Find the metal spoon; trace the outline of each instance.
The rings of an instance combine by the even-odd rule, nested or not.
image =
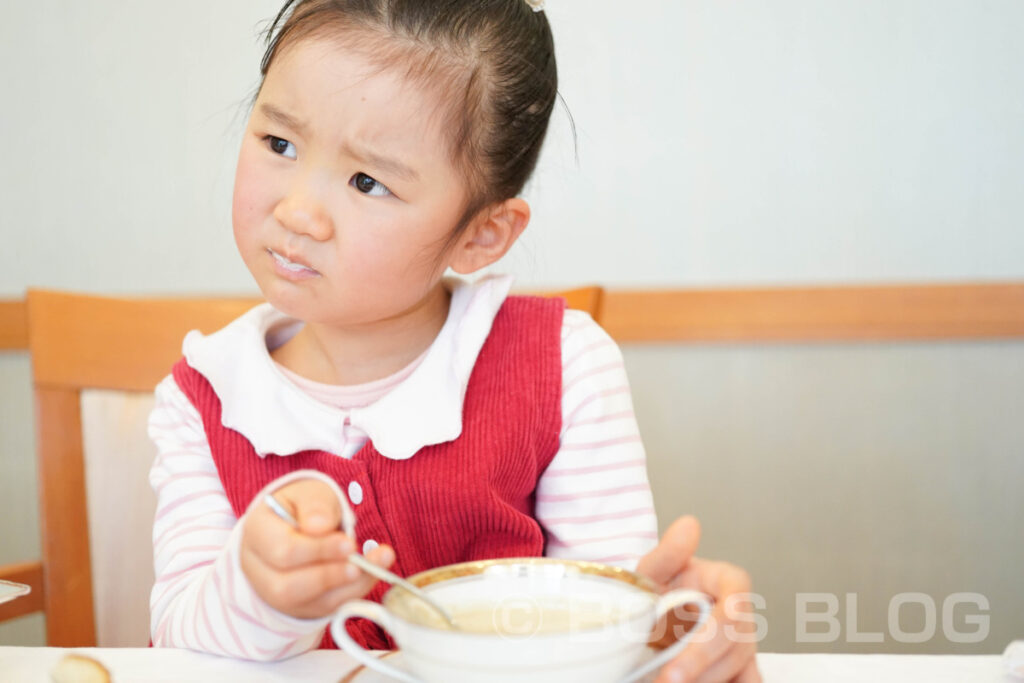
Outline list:
[[[380,580],[403,589],[418,598],[441,617],[450,630],[459,630],[451,615],[425,592],[416,586],[388,570],[372,563],[364,556],[354,551],[346,558],[348,562],[358,567],[365,572]],[[264,496],[264,503],[279,517],[295,529],[299,528],[298,522],[280,503],[271,493]]]

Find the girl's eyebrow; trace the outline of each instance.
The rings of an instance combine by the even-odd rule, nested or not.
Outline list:
[[[419,172],[400,161],[374,152],[364,148],[358,148],[349,143],[345,143],[342,148],[343,152],[386,173],[392,174],[408,182],[414,182],[420,179]],[[306,124],[268,102],[260,104],[260,111],[268,118],[274,122],[298,133],[305,134]]]
[[[304,133],[306,127],[304,123],[269,103],[262,103],[260,107],[261,112],[268,118],[277,123],[296,132]]]
[[[353,158],[366,163],[385,172],[396,176],[408,182],[414,182],[420,179],[418,172],[400,161],[376,153],[364,148],[357,148],[347,141],[342,147],[342,151]]]

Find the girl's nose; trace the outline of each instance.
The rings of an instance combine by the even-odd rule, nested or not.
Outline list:
[[[284,197],[275,207],[273,216],[285,229],[293,233],[306,235],[317,241],[325,241],[333,235],[334,226],[329,214],[321,203],[305,193],[299,192],[293,192]]]

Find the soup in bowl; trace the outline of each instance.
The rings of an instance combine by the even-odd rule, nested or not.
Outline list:
[[[387,591],[381,604],[362,600],[345,603],[331,622],[331,634],[340,648],[368,667],[407,683],[506,683],[526,681],[541,683],[585,680],[591,683],[628,683],[656,669],[678,654],[687,645],[687,635],[650,659],[646,646],[656,622],[672,608],[689,604],[699,611],[692,633],[708,618],[710,599],[697,591],[679,590],[661,594],[653,583],[636,573],[603,564],[542,558],[514,558],[449,565],[410,576],[407,580],[425,591],[452,616],[457,629],[452,629],[422,601],[399,587]],[[357,617],[369,618],[389,632],[402,652],[402,667],[381,660],[358,645],[345,631],[345,621]]]

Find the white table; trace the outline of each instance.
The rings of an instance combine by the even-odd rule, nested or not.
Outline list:
[[[220,683],[243,680],[254,683],[278,683],[300,681],[311,683],[334,683],[356,668],[356,663],[344,653],[337,651],[316,651],[282,662],[264,664],[233,660],[182,650],[160,649],[76,649],[9,647],[0,647],[0,680],[4,683],[49,682],[48,672],[66,653],[77,652],[96,658],[110,670],[115,683],[205,681]],[[758,661],[765,683],[834,683],[857,682],[880,683],[918,681],[933,683],[1000,683],[1021,682],[1003,674],[1002,659],[999,655],[974,656],[778,654],[760,653]]]

